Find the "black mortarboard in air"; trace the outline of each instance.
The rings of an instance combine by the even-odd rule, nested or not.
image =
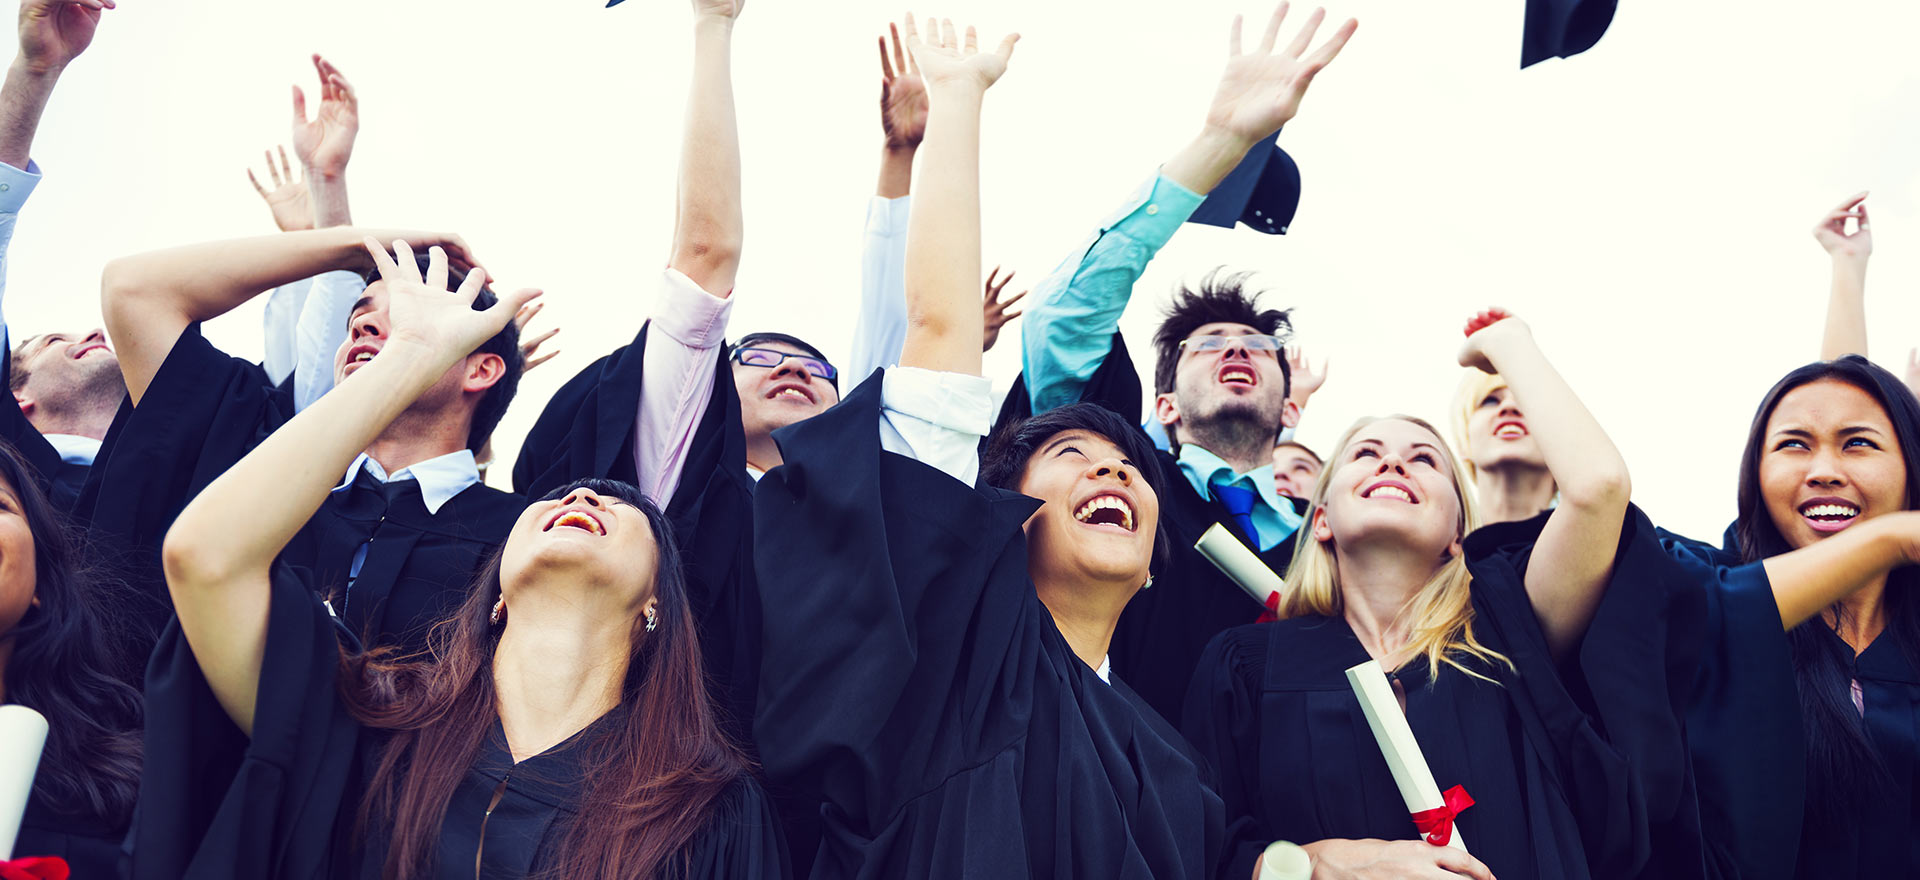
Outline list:
[[[1253,147],[1239,165],[1220,182],[1189,218],[1189,222],[1232,228],[1239,221],[1257,231],[1269,234],[1285,234],[1293,220],[1300,196],[1300,174],[1295,162],[1272,138]]]
[[[1605,33],[1615,14],[1618,0],[1527,0],[1523,39],[1522,68],[1553,57],[1570,57],[1590,49]]]

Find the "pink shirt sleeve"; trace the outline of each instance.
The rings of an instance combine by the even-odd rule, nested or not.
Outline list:
[[[723,343],[733,300],[714,296],[680,272],[670,268],[663,271],[660,290],[651,313],[643,360],[642,386],[635,427],[634,457],[641,492],[664,509],[678,486],[694,434],[704,416],[716,381],[717,351]]]

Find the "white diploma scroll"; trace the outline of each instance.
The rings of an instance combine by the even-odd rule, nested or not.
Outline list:
[[[11,859],[13,846],[26,808],[38,764],[48,731],[48,723],[38,711],[19,705],[0,706],[0,861]]]
[[[1445,801],[1383,670],[1377,661],[1370,660],[1346,670],[1347,678],[1360,703],[1369,726],[1385,758],[1410,814],[1445,807]],[[1467,851],[1457,825],[1452,831],[1448,846]]]
[[[1268,846],[1262,855],[1259,880],[1310,880],[1312,872],[1311,859],[1304,849],[1290,842],[1278,841]]]
[[[1253,600],[1264,608],[1268,607],[1269,597],[1279,593],[1284,587],[1284,581],[1242,542],[1223,526],[1217,523],[1209,528],[1195,544],[1195,549],[1244,590]]]

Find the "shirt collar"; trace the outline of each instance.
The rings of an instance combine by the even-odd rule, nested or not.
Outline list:
[[[1111,671],[1110,654],[1103,656],[1102,662],[1096,671],[1097,676],[1104,682],[1111,686]]]
[[[92,466],[102,445],[102,440],[79,435],[62,434],[46,434],[42,436],[62,459],[65,463],[86,466]]]
[[[1253,490],[1262,501],[1276,512],[1293,508],[1277,493],[1271,461],[1249,472],[1242,474],[1216,455],[1194,443],[1182,443],[1177,460],[1198,493],[1205,499],[1213,500],[1213,485],[1217,483],[1236,484],[1252,483],[1244,487]]]
[[[332,490],[338,492],[348,487],[363,468],[381,482],[386,483],[411,478],[418,482],[424,506],[430,515],[435,515],[442,506],[466,489],[481,482],[472,450],[463,449],[408,466],[391,475],[386,474],[382,466],[364,452],[352,463],[341,483]]]

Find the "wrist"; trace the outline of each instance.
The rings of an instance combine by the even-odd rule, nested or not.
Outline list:
[[[706,35],[722,37],[729,37],[733,28],[736,19],[722,15],[712,14],[702,14],[696,16],[694,24],[695,35]]]
[[[344,183],[345,163],[343,162],[336,166],[331,165],[323,166],[308,164],[303,164],[304,172],[310,186],[315,184],[330,185],[336,185]]]
[[[927,87],[929,95],[950,101],[966,100],[976,103],[983,101],[988,85],[970,76],[962,76],[951,80],[929,81]]]
[[[30,60],[23,56],[16,58],[10,67],[8,74],[9,78],[19,76],[35,81],[44,81],[50,87],[63,71],[66,63],[57,63]]]
[[[911,160],[917,150],[919,143],[898,143],[888,139],[883,142],[883,153],[887,159],[898,159]]]
[[[1223,127],[1209,123],[1205,125],[1192,143],[1211,154],[1232,158],[1233,164],[1237,165],[1257,142]]]

